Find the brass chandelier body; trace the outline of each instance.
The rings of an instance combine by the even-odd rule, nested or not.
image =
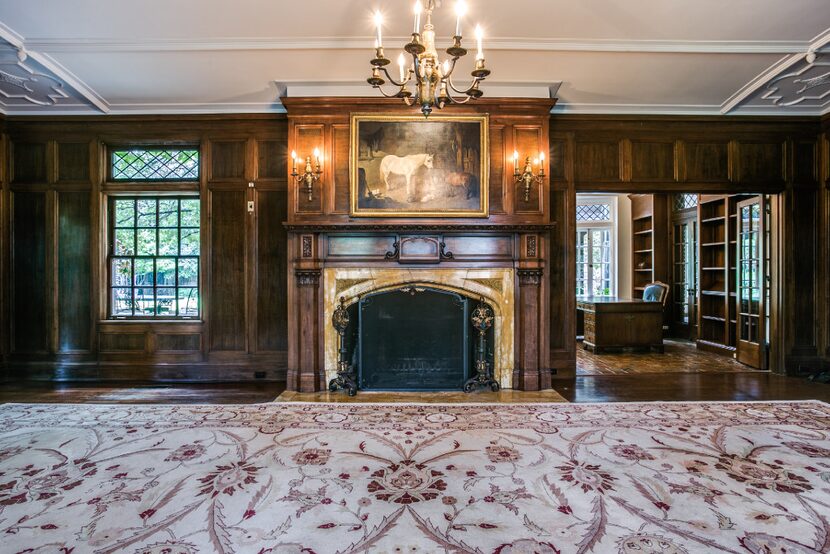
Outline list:
[[[378,89],[384,97],[399,97],[409,106],[418,105],[426,118],[435,109],[441,109],[448,104],[464,104],[483,95],[478,85],[491,73],[486,67],[481,47],[481,32],[477,29],[478,51],[472,75],[472,82],[468,88],[461,90],[454,85],[452,78],[458,60],[467,54],[467,50],[461,46],[460,24],[456,26],[456,33],[453,37],[453,44],[445,51],[450,58],[441,63],[435,45],[435,33],[431,18],[435,5],[435,0],[429,0],[423,11],[425,15],[425,23],[421,32],[418,24],[420,20],[420,3],[416,4],[416,26],[409,43],[404,46],[404,51],[412,57],[412,64],[404,70],[403,63],[403,53],[399,61],[401,68],[399,80],[394,79],[387,70],[390,60],[385,57],[379,30],[375,51],[375,57],[371,60],[372,76],[366,80],[374,88]],[[398,89],[390,94],[382,88],[387,82]],[[414,92],[409,90],[409,84],[413,84]]]

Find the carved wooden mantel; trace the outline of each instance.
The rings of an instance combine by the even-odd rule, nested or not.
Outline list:
[[[289,189],[288,230],[288,306],[289,312],[288,389],[309,392],[325,388],[325,343],[326,325],[322,276],[326,268],[416,268],[421,272],[431,269],[509,269],[515,272],[513,300],[516,309],[512,382],[515,389],[534,390],[551,387],[549,360],[549,279],[545,278],[550,258],[549,232],[555,224],[550,218],[548,181],[533,188],[529,200],[525,201],[522,186],[513,180],[512,154],[515,149],[522,155],[549,151],[549,113],[555,101],[532,99],[491,99],[443,110],[451,114],[488,113],[490,121],[489,181],[490,215],[486,218],[354,218],[349,216],[349,117],[351,112],[412,113],[398,100],[356,98],[284,98],[289,120],[288,151],[307,152],[318,146],[323,151],[323,174],[311,198],[295,185]]]

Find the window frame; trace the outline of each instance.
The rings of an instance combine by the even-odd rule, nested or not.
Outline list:
[[[618,200],[617,196],[591,194],[577,194],[576,205],[609,204],[609,221],[576,221],[576,233],[573,238],[575,249],[577,245],[578,232],[594,229],[610,231],[610,281],[611,289],[608,297],[617,297],[619,286],[619,233]]]
[[[104,320],[110,322],[126,321],[157,322],[187,322],[202,321],[204,310],[203,296],[204,292],[203,249],[203,208],[201,195],[197,192],[173,191],[162,193],[155,191],[134,191],[130,193],[105,194],[104,202],[107,234],[105,243],[104,262],[106,266],[105,307]],[[137,235],[138,221],[134,222],[136,253],[130,256],[115,255],[115,239],[116,235],[115,218],[115,201],[126,199],[138,200],[195,200],[199,202],[199,253],[195,255],[138,255],[137,250],[138,239]],[[130,315],[118,315],[113,313],[113,289],[126,288],[113,285],[113,259],[130,259],[132,263],[132,279],[129,289],[133,291],[138,288],[152,288],[155,300],[157,288],[169,288],[174,290],[177,300],[179,288],[195,288],[197,292],[197,315],[179,315],[177,309],[175,314],[157,315],[138,315],[134,313]],[[175,259],[176,276],[174,285],[170,287],[159,287],[156,281],[156,266],[154,262],[159,259]],[[154,261],[153,287],[143,286],[139,287],[134,284],[135,259],[149,259]],[[195,287],[181,287],[178,283],[178,261],[182,259],[196,259],[197,274]],[[158,219],[154,228],[156,235],[157,246],[159,229],[174,229],[178,231],[180,246],[182,229],[191,229],[195,227],[181,227],[181,209],[180,204],[177,227],[158,227]]]

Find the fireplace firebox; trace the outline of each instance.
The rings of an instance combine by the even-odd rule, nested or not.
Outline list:
[[[477,335],[471,323],[470,316],[478,301],[457,293],[440,289],[413,285],[367,294],[350,307],[352,326],[347,336],[347,344],[358,378],[358,385],[361,390],[418,391],[461,390],[465,382],[474,372],[474,340]],[[492,345],[493,329],[489,329],[488,344]],[[488,348],[487,355],[492,364],[492,348]]]

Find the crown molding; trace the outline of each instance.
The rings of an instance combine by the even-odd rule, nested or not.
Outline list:
[[[267,37],[226,37],[181,39],[55,38],[32,38],[26,40],[26,47],[33,50],[64,53],[215,51],[274,50],[372,50],[375,38],[368,36],[347,36],[343,37],[319,37],[289,38]],[[576,38],[560,39],[555,38],[496,37],[487,39],[487,50],[505,50],[567,52],[697,53],[801,54],[811,45],[811,41],[733,41],[655,40],[585,39]],[[386,42],[404,44],[409,40],[409,36],[386,36]],[[440,48],[449,46],[451,42],[439,39],[438,44]]]

